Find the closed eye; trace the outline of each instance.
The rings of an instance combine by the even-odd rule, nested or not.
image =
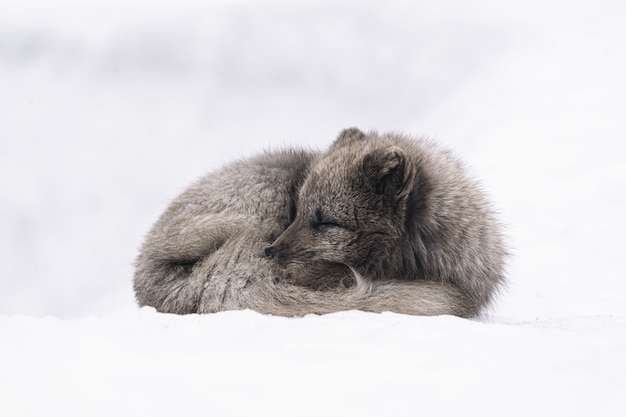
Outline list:
[[[310,222],[310,226],[315,229],[324,228],[338,227],[342,227],[341,225],[333,221],[329,221],[323,220],[325,221],[312,221]]]
[[[315,219],[310,220],[310,226],[315,229],[319,229],[322,228],[326,229],[331,228],[342,228],[343,226],[336,221],[328,218],[323,215],[321,209],[318,208],[315,213]]]

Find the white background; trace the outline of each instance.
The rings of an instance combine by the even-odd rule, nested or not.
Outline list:
[[[175,414],[184,411],[221,415],[485,415],[619,415],[626,410],[626,223],[626,75],[626,4],[622,1],[325,1],[129,1],[103,2],[0,1],[0,398],[1,415],[76,412]],[[145,233],[171,200],[193,180],[231,160],[285,145],[325,149],[341,129],[350,126],[428,136],[451,148],[472,167],[500,214],[510,243],[509,284],[486,319],[478,322],[447,317],[429,318],[355,312],[291,319],[261,316],[249,311],[186,317],[167,316],[136,307],[132,290],[133,261]]]

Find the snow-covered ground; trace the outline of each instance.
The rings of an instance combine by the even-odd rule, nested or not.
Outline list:
[[[625,415],[626,407],[626,166],[626,5],[622,0],[403,1],[139,1],[52,2],[23,0],[0,2],[0,390],[0,415],[186,415],[419,415]],[[135,306],[132,290],[132,263],[144,234],[171,200],[195,178],[233,159],[285,144],[324,148],[348,125],[432,136],[463,158],[482,181],[506,225],[513,255],[509,265],[509,285],[487,317],[480,321],[353,312],[289,319],[242,311],[203,316],[169,316]]]

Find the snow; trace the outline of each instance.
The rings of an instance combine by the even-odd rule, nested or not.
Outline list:
[[[170,415],[174,414],[303,416],[336,415],[514,415],[618,415],[623,410],[626,392],[624,383],[626,335],[615,330],[626,326],[625,318],[586,317],[518,322],[475,322],[452,317],[425,318],[385,313],[379,315],[352,311],[318,317],[312,315],[299,319],[264,316],[250,311],[236,311],[204,316],[161,315],[148,308],[122,316],[92,316],[78,319],[38,318],[19,316],[0,317],[0,328],[4,337],[1,386],[3,415]]]
[[[0,1],[0,411],[0,415],[165,415],[191,413],[230,415],[569,415],[620,416],[626,414],[626,227],[626,170],[622,161],[626,155],[626,3],[616,0],[472,1],[270,1],[128,1],[54,2]],[[482,320],[350,312],[290,319],[242,311],[203,316],[171,316],[135,306],[132,290],[132,263],[144,235],[172,198],[196,178],[230,160],[285,145],[325,148],[343,127],[399,131],[433,137],[469,163],[500,213],[510,241],[509,286]]]

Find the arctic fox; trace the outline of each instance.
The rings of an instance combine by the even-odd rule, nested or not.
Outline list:
[[[376,312],[387,311],[420,315],[450,314],[465,317],[475,316],[487,305],[503,279],[503,261],[505,253],[498,225],[478,187],[466,177],[461,166],[449,153],[437,150],[430,142],[406,139],[394,134],[363,133],[356,129],[347,129],[341,133],[329,150],[323,154],[302,150],[279,151],[236,162],[204,177],[175,199],[149,232],[137,258],[134,286],[138,304],[153,306],[159,311],[182,314],[241,309],[252,309],[263,313],[289,316],[357,309]]]

